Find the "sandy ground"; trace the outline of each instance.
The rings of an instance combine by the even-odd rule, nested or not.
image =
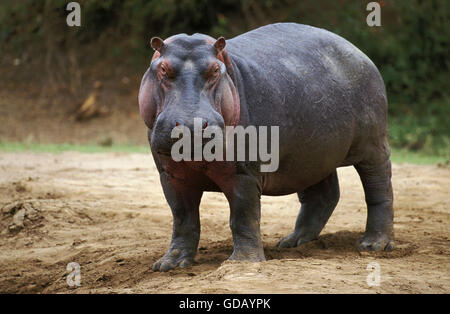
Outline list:
[[[172,217],[161,190],[156,169],[149,154],[126,154],[122,153],[90,154],[69,152],[60,154],[32,153],[0,153],[0,238],[0,292],[5,293],[220,293],[450,293],[450,169],[433,166],[393,165],[393,181],[395,196],[395,217],[396,249],[389,253],[359,253],[355,248],[355,243],[364,230],[366,212],[361,184],[353,168],[339,169],[341,196],[339,204],[319,239],[294,249],[278,249],[274,246],[280,238],[291,231],[300,205],[295,195],[280,197],[262,197],[262,234],[267,261],[261,263],[227,262],[232,250],[232,239],[228,224],[229,210],[225,199],[220,193],[206,193],[202,201],[201,208],[202,233],[195,265],[187,269],[178,269],[165,273],[153,272],[150,267],[166,250],[170,241]],[[66,281],[69,272],[66,268],[71,261],[81,265],[81,287],[69,287]],[[366,279],[374,270],[367,269],[368,263],[378,262],[381,282],[379,286],[369,286]]]

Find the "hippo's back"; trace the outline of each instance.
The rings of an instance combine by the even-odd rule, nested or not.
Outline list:
[[[358,127],[365,129],[376,121],[382,123],[386,119],[387,101],[384,83],[377,68],[367,56],[347,40],[329,31],[311,26],[293,23],[278,23],[261,27],[236,37],[227,41],[227,49],[240,71],[245,89],[247,103],[250,111],[255,112],[261,110],[261,114],[254,114],[253,117],[265,117],[264,112],[271,111],[271,121],[251,121],[256,124],[273,125],[287,121],[286,117],[297,117],[296,121],[314,120],[321,113],[345,123],[354,116],[358,117]],[[365,117],[370,118],[369,122]]]
[[[374,66],[370,59],[355,46],[343,38],[327,30],[306,25],[294,23],[277,23],[261,27],[238,36],[227,41],[227,47],[230,52],[237,55],[244,56],[248,59],[259,61],[270,61],[293,55],[300,56],[309,59],[312,57],[322,57],[326,54],[330,54],[335,58],[339,58],[343,61],[347,58],[351,58],[352,63],[359,61],[363,63],[368,63]],[[267,60],[268,55],[273,57]]]

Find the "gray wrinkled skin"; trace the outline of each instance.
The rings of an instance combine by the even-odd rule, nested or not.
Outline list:
[[[336,168],[353,165],[358,172],[364,188],[368,210],[366,230],[358,245],[361,250],[391,250],[393,246],[393,196],[391,184],[391,166],[387,130],[387,100],[384,84],[378,70],[368,57],[346,40],[326,30],[292,23],[284,23],[265,26],[226,41],[225,49],[231,61],[233,71],[231,77],[240,99],[239,125],[280,126],[279,170],[272,173],[260,173],[258,162],[190,162],[174,163],[167,154],[159,150],[162,143],[169,144],[171,121],[204,116],[213,124],[223,127],[224,121],[212,105],[203,104],[186,111],[185,100],[202,101],[196,96],[202,85],[200,70],[194,80],[199,87],[186,96],[188,75],[180,71],[178,81],[185,80],[184,84],[173,84],[179,95],[185,95],[172,102],[156,118],[155,125],[150,125],[149,138],[154,159],[160,174],[162,187],[174,217],[173,237],[168,252],[154,264],[154,271],[166,271],[178,266],[188,266],[194,261],[200,235],[199,204],[203,191],[219,191],[224,193],[230,204],[230,225],[234,242],[234,251],[230,259],[256,261],[265,260],[260,234],[260,196],[298,193],[301,206],[293,232],[279,241],[278,246],[284,248],[294,247],[317,238],[339,201],[339,187]],[[181,61],[195,55],[194,67],[200,69],[203,62],[215,57],[213,48],[199,49],[210,44],[198,39],[210,37],[197,34],[193,36],[175,35],[167,45],[168,49],[160,56],[170,58],[174,50]],[[150,67],[142,81],[157,80]],[[146,92],[144,84],[140,92]]]

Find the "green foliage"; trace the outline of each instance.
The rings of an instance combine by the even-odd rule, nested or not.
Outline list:
[[[389,126],[390,142],[392,146],[404,148],[413,151],[419,151],[430,154],[435,154],[450,159],[450,125],[449,121],[450,111],[450,102],[445,103],[431,103],[427,107],[427,112],[420,115],[416,114],[406,106],[396,106],[397,114],[393,114],[389,116]],[[404,107],[402,111],[397,109]]]

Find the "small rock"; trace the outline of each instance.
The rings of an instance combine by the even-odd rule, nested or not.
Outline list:
[[[11,203],[4,206],[1,210],[2,213],[5,214],[11,214],[11,215],[15,213],[17,209],[21,207],[21,202],[17,201],[12,203]]]
[[[76,247],[77,246],[78,246],[83,243],[83,241],[79,239],[75,239],[72,244],[72,246]]]
[[[34,209],[30,203],[23,203],[22,207],[25,211],[26,217],[30,219],[31,220],[36,220],[34,219],[38,218],[38,214],[36,210]]]
[[[13,224],[17,226],[22,228],[24,225],[24,220],[26,212],[26,210],[27,209],[23,208],[18,211],[17,212],[13,217]]]
[[[97,282],[103,281],[107,281],[111,279],[111,276],[109,276],[104,274],[102,275],[95,280]]]
[[[25,227],[24,223],[26,218],[31,221],[35,221],[41,218],[37,209],[35,209],[31,203],[27,202],[22,202],[18,201],[7,205],[2,208],[1,212],[4,214],[8,214],[13,215],[12,223],[8,226],[8,230],[11,234],[19,231]]]
[[[17,182],[15,189],[17,192],[22,193],[27,191],[28,190],[26,185],[21,182]]]
[[[22,226],[24,225],[20,226],[14,224],[10,224],[12,225],[9,225],[8,229],[10,233],[14,233],[19,231],[24,227]]]

